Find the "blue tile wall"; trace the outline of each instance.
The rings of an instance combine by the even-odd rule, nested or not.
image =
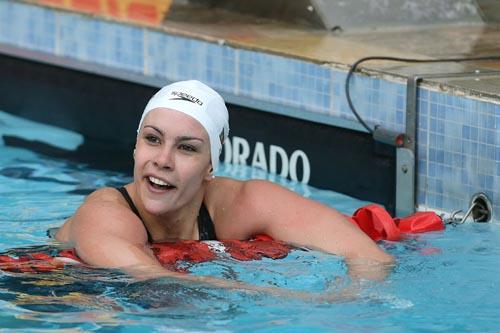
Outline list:
[[[204,81],[219,91],[350,120],[355,119],[346,102],[345,87],[346,72],[332,67],[280,56],[235,48],[225,45],[172,35],[161,31],[112,22],[92,17],[6,0],[0,2],[0,42],[16,46],[135,72],[171,81],[192,78]],[[492,102],[440,92],[420,87],[418,101],[418,137],[417,152],[418,206],[448,211],[465,209],[472,194],[483,190],[494,201],[496,219],[500,220],[500,105]],[[362,117],[371,125],[378,124],[393,130],[405,131],[406,88],[405,83],[363,75],[354,75],[350,86],[353,103]]]
[[[56,54],[67,57],[76,58],[80,60],[91,62],[95,62],[109,66],[121,68],[125,68],[130,71],[139,72],[143,73],[144,67],[144,29],[141,28],[93,19],[83,16],[71,14],[64,15],[58,14],[58,49]]]
[[[299,108],[320,113],[327,113],[332,110],[332,71],[326,67],[289,58],[244,50],[239,50],[238,75],[239,73],[237,94]]]
[[[172,81],[190,78],[200,80],[219,90],[231,93],[236,93],[236,78],[237,54],[236,50],[228,47],[197,40],[178,37],[161,33],[156,31],[146,30],[147,47],[145,52],[146,56],[146,61],[145,74],[165,78]]]
[[[2,1],[0,4],[0,42],[13,44],[35,50],[53,53],[55,49],[57,34],[56,36],[55,12],[44,8],[26,5],[8,1]]]
[[[472,195],[478,192],[485,192],[493,202],[494,215],[498,221],[500,215],[500,176],[499,172],[500,158],[500,135],[498,117],[500,117],[500,104],[466,97],[421,89],[419,100],[418,164],[418,203],[423,206],[448,211],[466,208]]]

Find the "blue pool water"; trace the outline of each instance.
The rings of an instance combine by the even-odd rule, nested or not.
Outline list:
[[[401,242],[381,242],[381,246],[397,257],[397,264],[384,282],[362,282],[352,297],[330,303],[313,299],[305,300],[199,286],[168,279],[135,282],[118,271],[93,269],[77,266],[54,272],[39,274],[0,273],[0,328],[25,332],[64,329],[73,331],[174,332],[449,332],[497,332],[500,325],[500,264],[500,227],[496,224],[467,224],[438,232],[415,236]],[[129,178],[123,174],[91,169],[81,164],[41,156],[27,150],[0,145],[0,252],[14,248],[43,245],[53,246],[44,234],[47,228],[57,226],[78,207],[89,190],[103,186],[114,186],[128,182]],[[213,276],[264,286],[273,286],[286,290],[300,290],[318,294],[335,293],[350,285],[344,264],[340,257],[315,251],[294,251],[286,259],[240,262],[226,258],[191,266],[192,274]],[[219,174],[240,178],[269,178],[313,199],[321,201],[349,214],[364,203],[355,199],[276,178],[251,168],[225,165]]]

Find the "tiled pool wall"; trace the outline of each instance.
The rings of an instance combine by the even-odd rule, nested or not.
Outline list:
[[[133,26],[82,15],[11,1],[0,1],[0,42],[32,50],[104,65],[170,81],[193,78],[203,81],[221,92],[300,109],[323,115],[353,120],[353,116],[345,100],[344,88],[346,72],[335,67],[227,46],[222,42],[210,42],[173,35],[150,28]],[[446,93],[420,87],[418,102],[418,204],[420,208],[430,208],[449,212],[456,209],[466,209],[471,196],[477,192],[485,192],[493,202],[495,220],[500,220],[500,111],[500,105],[488,100],[480,100],[471,96],[454,96],[452,92]],[[356,75],[352,83],[352,95],[354,103],[365,121],[404,132],[406,100],[406,85],[402,82],[393,82],[381,78]]]

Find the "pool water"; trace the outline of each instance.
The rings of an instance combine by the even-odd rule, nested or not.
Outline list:
[[[300,299],[214,288],[181,282],[167,278],[138,282],[117,271],[74,266],[59,271],[35,274],[0,272],[0,327],[10,331],[50,331],[64,329],[72,331],[175,332],[411,332],[497,332],[500,324],[500,264],[500,226],[496,224],[465,224],[439,232],[417,235],[400,242],[380,242],[381,246],[398,258],[392,273],[382,282],[362,281],[353,297],[327,302],[316,299]],[[129,182],[130,178],[124,174],[88,168],[84,165],[39,155],[28,150],[0,145],[0,252],[17,251],[12,249],[29,246],[52,248],[56,245],[45,236],[46,228],[58,226],[75,211],[90,190],[104,186],[116,186]],[[280,260],[264,259],[260,261],[242,262],[223,257],[211,262],[195,264],[190,267],[191,274],[206,275],[263,286],[271,286],[287,290],[307,291],[316,295],[338,292],[350,284],[343,261],[339,257],[315,251],[299,250]],[[219,174],[239,178],[261,178],[273,180],[306,196],[333,206],[348,215],[365,202],[336,193],[320,190],[301,184],[290,182],[248,167],[223,165]]]

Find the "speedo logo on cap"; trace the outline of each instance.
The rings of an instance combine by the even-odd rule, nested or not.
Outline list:
[[[180,100],[187,101],[192,103],[197,104],[201,106],[203,105],[203,102],[199,99],[193,96],[183,92],[176,91],[172,91],[171,94],[172,95],[177,97],[174,98],[170,98],[170,100]]]

